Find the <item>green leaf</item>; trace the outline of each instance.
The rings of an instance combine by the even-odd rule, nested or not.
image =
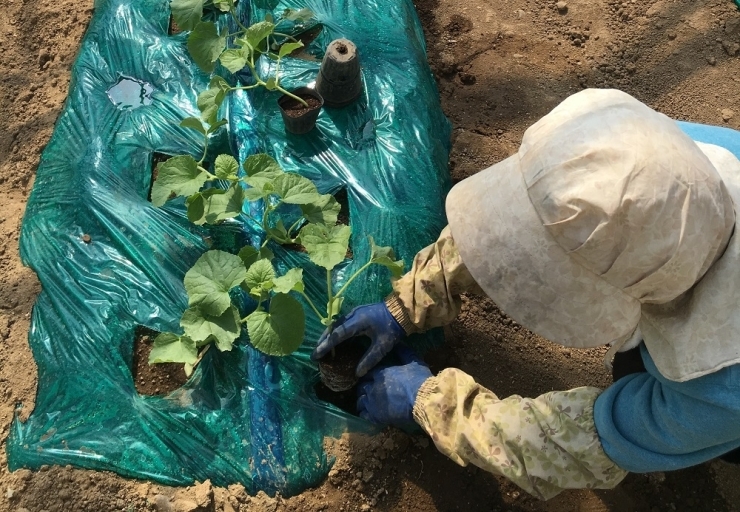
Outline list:
[[[292,42],[284,43],[280,48],[279,53],[279,57],[282,58],[292,53],[298,49],[303,47],[305,45],[299,41],[297,42]]]
[[[243,163],[243,168],[248,176],[252,176],[259,173],[270,173],[276,176],[284,172],[276,160],[267,154],[264,153],[260,153],[249,156]]]
[[[275,192],[282,198],[283,202],[290,204],[305,204],[314,203],[322,199],[316,187],[312,181],[298,174],[292,173],[283,173],[275,177],[274,181],[275,187]]]
[[[291,243],[292,239],[288,235],[287,230],[284,225],[282,219],[279,219],[274,227],[268,227],[267,232],[269,236],[279,244]]]
[[[213,5],[221,11],[224,12],[229,12],[234,5],[234,4],[233,0],[213,0]]]
[[[304,8],[299,10],[291,9],[286,9],[283,13],[283,18],[290,21],[308,21],[313,17],[314,13],[308,9]]]
[[[329,270],[333,268],[345,258],[351,233],[349,226],[341,225],[336,225],[331,227],[321,224],[308,224],[301,231],[299,237],[300,242],[306,249],[312,262]]]
[[[197,105],[201,113],[201,119],[209,125],[214,125],[217,121],[218,111],[225,97],[225,93],[220,87],[212,87],[198,94]]]
[[[341,308],[344,301],[344,297],[340,296],[341,297],[334,297],[327,305],[327,312],[328,318],[326,324],[327,326],[331,324],[334,318],[340,314]]]
[[[198,306],[206,314],[219,316],[232,304],[228,293],[232,288],[239,285],[246,278],[246,270],[242,261],[238,256],[217,250],[212,250],[203,254],[185,275],[184,282],[189,298],[189,305],[193,307]]]
[[[232,183],[230,188],[219,193],[215,193],[206,198],[204,212],[204,218],[206,223],[211,224],[215,224],[227,219],[233,218],[241,214],[244,202],[244,188],[238,183]]]
[[[197,361],[198,355],[196,344],[193,340],[186,336],[180,336],[170,333],[161,333],[155,339],[149,357],[149,364],[160,363],[180,363],[193,364]]]
[[[371,253],[370,262],[384,266],[390,270],[393,277],[399,277],[403,274],[404,268],[404,264],[403,260],[396,260],[394,252],[391,247],[381,247],[376,245],[373,238],[369,236],[369,240],[371,247]]]
[[[277,89],[278,85],[277,86],[277,81],[275,77],[270,77],[265,83],[264,87],[269,91],[272,91]]]
[[[269,35],[273,33],[275,26],[274,24],[267,21],[261,21],[250,26],[247,30],[244,37],[251,47],[257,49],[262,41]]]
[[[238,255],[242,260],[246,268],[248,268],[260,258],[260,252],[252,246],[244,246],[240,251]]]
[[[244,192],[244,196],[247,201],[254,201],[258,200],[263,199],[269,196],[273,192],[270,189],[266,190],[261,188],[253,187],[249,187]],[[247,178],[250,180],[252,178]]]
[[[237,48],[235,49],[229,49],[220,54],[220,58],[219,58],[222,65],[232,73],[236,73],[243,69],[246,66],[249,59],[249,52],[245,49]]]
[[[269,291],[273,286],[273,281],[276,276],[275,270],[269,260],[261,259],[251,265],[247,271],[244,283],[252,295],[259,297],[263,291]]]
[[[228,124],[228,122],[226,119],[222,119],[217,122],[209,127],[207,131],[207,135],[213,133],[220,128],[220,127]]]
[[[319,200],[311,203],[299,205],[304,217],[308,222],[333,226],[336,222],[341,209],[341,206],[331,194],[320,195]]]
[[[204,135],[207,133],[200,119],[195,117],[189,117],[182,120],[179,126],[185,128],[193,129],[199,132]]]
[[[274,286],[273,289],[276,293],[287,293],[291,291],[295,291],[300,293],[304,292],[304,286],[302,274],[303,270],[299,268],[295,268],[288,270],[285,275],[273,279]]]
[[[203,342],[212,336],[219,351],[227,351],[231,350],[233,343],[239,336],[241,329],[239,310],[232,306],[218,316],[209,315],[204,313],[198,308],[190,308],[184,312],[179,325],[184,329],[185,335],[197,342]]]
[[[208,178],[206,173],[198,168],[198,164],[192,156],[186,155],[172,157],[157,167],[158,174],[153,186],[151,195],[153,204],[159,207],[163,205],[169,198],[172,193],[178,196],[189,196],[199,191]]]
[[[257,349],[269,355],[278,356],[284,356],[290,354],[299,348],[305,335],[305,313],[300,303],[291,296],[284,294],[277,294],[270,301],[269,313],[259,310],[255,311],[247,317],[247,323],[248,331],[252,345]]]
[[[215,74],[211,79],[209,84],[209,88],[213,88],[222,90],[223,92],[228,93],[231,88],[227,81],[223,78]]]
[[[197,193],[188,197],[186,201],[187,211],[187,216],[189,221],[197,225],[202,225],[205,211],[205,199],[201,193]]]
[[[203,10],[204,0],[171,0],[170,5],[171,11],[177,25],[183,30],[192,30],[200,22],[203,15]]]
[[[274,254],[270,249],[266,247],[262,247],[260,250],[259,254],[259,258],[262,259],[266,259],[264,260],[270,261],[274,258]]]
[[[215,173],[218,178],[226,180],[236,180],[238,171],[238,162],[233,156],[226,154],[222,154],[217,157],[215,163]]]
[[[262,194],[258,197],[255,196],[256,192],[250,193],[257,199],[265,197],[274,192],[275,188],[274,184],[276,177],[286,174],[276,161],[268,155],[263,153],[253,155],[247,158],[243,164],[244,169],[247,175],[244,181]]]
[[[188,50],[194,61],[204,72],[211,73],[215,68],[215,64],[226,47],[226,36],[221,36],[215,24],[211,22],[200,22],[195,27],[188,37],[187,45]]]
[[[206,223],[206,214],[211,211],[210,204],[212,197],[216,195],[224,195],[227,191],[222,189],[214,188],[208,188],[196,194],[191,195],[186,201],[188,220],[197,225],[202,225]]]

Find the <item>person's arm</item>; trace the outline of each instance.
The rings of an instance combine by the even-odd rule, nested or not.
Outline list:
[[[394,291],[384,302],[357,307],[345,317],[338,319],[332,327],[324,332],[312,354],[314,361],[323,358],[337,345],[355,336],[364,335],[371,339],[371,345],[358,364],[356,371],[358,376],[363,376],[389,353],[397,343],[407,335],[450,323],[458,313],[461,305],[460,292],[483,293],[468,272],[453,241],[449,228],[445,228],[436,242],[420,251],[416,256],[410,271],[394,283]]]
[[[394,291],[386,300],[386,305],[393,316],[407,333],[419,332],[451,323],[459,312],[461,305],[460,294],[466,292],[483,295],[483,292],[468,271],[458,251],[449,228],[447,226],[441,233],[437,241],[423,249],[415,256],[411,270],[393,284]]]
[[[599,388],[583,387],[568,391],[550,392],[533,399],[525,398],[516,395],[501,399],[474,381],[472,377],[457,369],[448,368],[435,377],[427,378],[419,389],[413,407],[413,418],[429,434],[439,450],[454,461],[463,466],[471,463],[487,471],[506,477],[531,494],[542,499],[549,499],[565,489],[578,488],[614,488],[628,473],[616,465],[605,453],[594,424],[594,402],[600,393]]]

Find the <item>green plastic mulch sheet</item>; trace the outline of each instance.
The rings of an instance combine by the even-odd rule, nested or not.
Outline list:
[[[188,304],[182,280],[186,271],[209,247],[235,252],[244,244],[259,244],[263,234],[244,217],[209,229],[188,223],[182,201],[172,201],[159,210],[148,202],[153,154],[199,154],[202,150],[199,133],[177,127],[181,118],[199,114],[194,100],[210,79],[195,67],[186,51],[186,34],[167,36],[170,12],[167,0],[100,0],[75,65],[68,100],[40,164],[23,223],[20,246],[23,261],[37,272],[43,288],[34,308],[29,340],[38,367],[39,381],[35,410],[24,424],[16,419],[7,445],[10,469],[70,464],[175,485],[208,479],[220,486],[240,482],[251,492],[294,494],[321,481],[331,465],[322,448],[324,438],[349,430],[371,431],[369,425],[316,398],[317,368],[308,357],[322,330],[317,321],[309,322],[305,343],[295,355],[279,359],[263,355],[251,348],[245,331],[232,352],[209,351],[186,385],[166,396],[139,396],[134,386],[131,367],[136,326],[179,332],[179,318]],[[286,135],[273,93],[233,94],[225,108],[230,123],[211,140],[213,154],[230,151],[241,159],[256,152],[269,152],[287,169],[313,179],[322,193],[347,191],[354,257],[336,272],[335,286],[340,287],[348,271],[368,259],[368,234],[380,244],[393,246],[408,265],[418,250],[433,241],[444,225],[443,198],[448,189],[447,166],[449,126],[440,109],[437,91],[426,61],[423,37],[411,0],[298,0],[300,4],[265,5],[265,0],[241,1],[242,20],[264,19],[265,9],[309,8],[322,30],[306,51],[315,58],[285,59],[285,83],[290,86],[314,82],[325,46],[334,38],[347,37],[358,45],[366,91],[356,103],[343,109],[323,109],[315,131],[303,136]],[[386,269],[375,270],[353,283],[344,309],[379,300],[391,289]],[[307,262],[305,255],[274,246],[278,268]],[[325,286],[306,264],[308,292],[316,300],[324,300]],[[242,298],[244,311],[255,305]]]

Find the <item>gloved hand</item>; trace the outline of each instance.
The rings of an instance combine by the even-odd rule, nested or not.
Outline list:
[[[425,380],[433,375],[428,367],[412,350],[407,347],[399,345],[394,351],[403,363],[402,365],[374,369],[359,383],[357,408],[360,416],[374,423],[399,427],[408,427],[415,424],[413,417],[413,409],[418,391]]]
[[[331,332],[327,329],[320,338],[317,346],[311,356],[313,360],[321,359],[335,347],[346,340],[355,336],[364,335],[369,337],[372,341],[371,345],[358,364],[356,371],[357,376],[361,377],[380,362],[406,334],[404,330],[391,314],[384,302],[356,307],[347,316],[336,321]]]

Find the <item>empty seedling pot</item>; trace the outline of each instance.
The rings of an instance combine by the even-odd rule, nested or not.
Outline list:
[[[358,379],[356,375],[356,368],[360,360],[364,354],[370,341],[366,336],[359,336],[346,340],[333,349],[334,350],[321,359],[318,363],[321,379],[325,386],[332,391],[339,392],[347,391],[357,384]]]
[[[324,104],[324,100],[320,94],[315,90],[307,87],[303,87],[289,92],[294,95],[299,97],[308,103],[307,107],[293,97],[286,95],[282,95],[278,101],[282,117],[287,131],[293,134],[303,134],[307,133],[313,129],[321,109]]]
[[[324,99],[326,105],[330,107],[343,107],[355,101],[360,95],[363,89],[359,58],[357,48],[353,42],[347,39],[338,39],[331,42],[328,47],[321,65],[316,84],[316,88]]]

